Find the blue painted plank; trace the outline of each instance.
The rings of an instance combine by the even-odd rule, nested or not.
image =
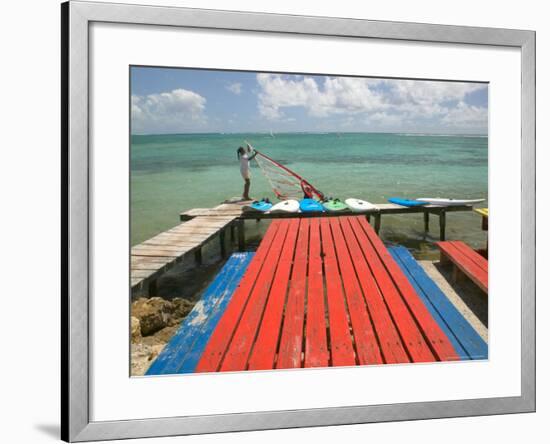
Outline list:
[[[233,276],[225,289],[217,308],[208,319],[203,326],[200,334],[196,335],[196,341],[183,361],[178,369],[177,373],[191,373],[195,371],[197,365],[208,342],[219,321],[226,309],[249,264],[253,257],[254,253],[239,253],[247,255],[246,259]]]
[[[234,264],[238,262],[238,258],[231,256],[222,269],[216,276],[214,280],[191,312],[186,317],[175,334],[149,368],[145,375],[175,373],[166,370],[166,367],[170,366],[173,359],[179,353],[181,349],[186,350],[188,345],[188,339],[192,332],[192,326],[201,318],[204,302],[218,294],[229,276]]]
[[[228,260],[192,310],[182,322],[179,329],[148,369],[146,375],[172,374],[193,372],[206,344],[224,311],[254,254],[255,253],[234,253]]]
[[[487,344],[429,276],[425,272],[406,248],[399,246],[389,248],[390,252],[420,296],[440,326],[445,332],[462,359],[488,359],[488,348]]]
[[[403,263],[401,255],[399,254],[402,247],[390,247],[388,249],[414,288],[428,310],[439,326],[445,333],[461,360],[469,360],[470,356],[469,355],[458,340],[449,327],[446,321],[434,307],[427,296],[425,291],[413,276],[407,266]],[[405,249],[408,255],[410,253]],[[429,278],[426,274],[426,278],[429,279]]]

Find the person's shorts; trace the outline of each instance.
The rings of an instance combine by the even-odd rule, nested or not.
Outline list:
[[[249,180],[251,177],[250,171],[246,171],[246,172],[241,171],[241,174],[244,180]]]

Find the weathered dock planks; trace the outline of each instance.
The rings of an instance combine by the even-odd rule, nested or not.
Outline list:
[[[224,251],[223,238],[223,231],[233,223],[237,217],[226,215],[214,219],[207,217],[197,217],[180,224],[131,248],[130,259],[130,266],[131,286],[133,290],[148,287],[150,293],[154,292],[156,287],[156,279],[190,254],[195,254],[196,259],[200,261],[200,254],[201,248],[218,234],[222,243],[222,254]]]
[[[273,214],[267,213],[263,213],[248,209],[244,203],[238,204],[223,204],[211,209],[205,208],[193,209],[180,213],[180,220],[184,221],[191,220],[196,217],[202,217],[215,218],[229,216],[237,218],[241,220],[252,219],[267,219],[304,218],[354,216],[358,214],[349,210],[337,212],[307,213],[279,213]],[[429,231],[429,225],[430,215],[434,215],[438,217],[439,221],[440,240],[445,240],[446,226],[446,214],[449,212],[456,212],[471,211],[474,209],[472,205],[451,205],[447,206],[431,205],[412,207],[407,207],[391,203],[376,204],[376,209],[367,211],[363,214],[374,219],[374,228],[377,234],[381,227],[381,220],[383,215],[408,214],[423,213],[425,232]]]

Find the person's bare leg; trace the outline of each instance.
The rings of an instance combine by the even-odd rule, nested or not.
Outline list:
[[[249,197],[250,183],[250,179],[245,179],[245,182],[243,196],[242,195],[243,200],[251,200],[250,195]]]

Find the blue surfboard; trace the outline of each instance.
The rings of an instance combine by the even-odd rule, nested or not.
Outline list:
[[[264,212],[270,210],[273,205],[271,202],[267,202],[263,200],[259,200],[261,201],[254,201],[251,205],[250,203],[250,208],[251,208],[258,211]]]
[[[388,202],[408,207],[413,207],[427,205],[427,202],[422,202],[420,201],[401,198],[396,197],[392,197],[388,199]]]
[[[323,212],[325,211],[323,205],[319,202],[313,199],[305,198],[300,201],[300,210],[303,212]]]

